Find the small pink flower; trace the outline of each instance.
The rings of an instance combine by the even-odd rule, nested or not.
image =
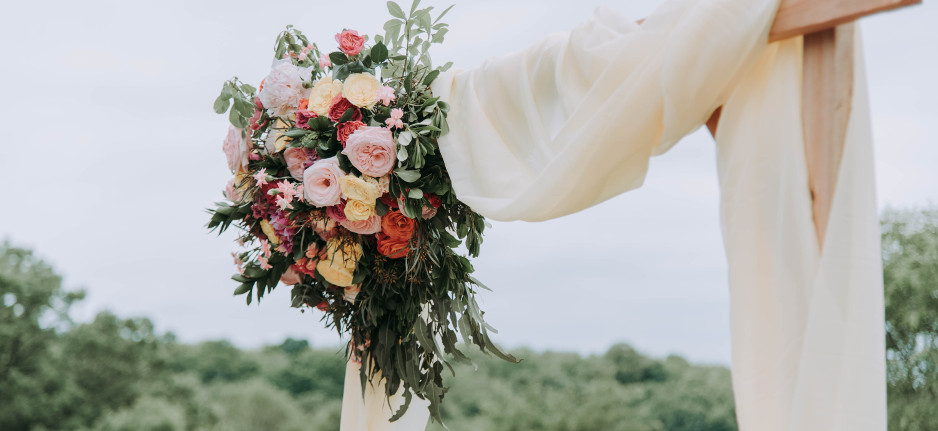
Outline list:
[[[391,128],[403,128],[403,124],[402,119],[403,115],[403,111],[399,108],[391,109],[390,117],[385,121],[387,125]]]
[[[276,205],[282,210],[292,209],[293,208],[291,202],[291,200],[288,200],[285,196],[281,195],[276,197]]]
[[[277,189],[288,202],[292,202],[296,194],[296,190],[292,183],[288,181],[281,181],[278,185]]]
[[[383,86],[378,89],[377,95],[377,99],[381,101],[385,106],[389,106],[392,101],[396,99],[395,91],[392,87],[388,86]]]
[[[259,239],[261,247],[262,252],[264,256],[264,257],[268,257],[271,255],[271,251],[269,243],[266,239]]]
[[[330,58],[325,54],[324,54],[320,56],[319,61],[320,67],[324,69],[328,67],[331,67],[332,65]]]
[[[365,39],[364,37],[359,35],[357,31],[351,30],[345,30],[335,35],[335,39],[339,45],[340,50],[350,57],[357,55],[362,51],[364,45]]]
[[[270,265],[267,258],[262,256],[257,258],[258,263],[259,262],[261,269],[266,270],[272,269],[272,265]]]
[[[267,184],[268,183],[266,178],[267,176],[266,172],[266,168],[263,168],[254,175],[253,176],[257,182],[258,187],[259,186],[263,186]]]

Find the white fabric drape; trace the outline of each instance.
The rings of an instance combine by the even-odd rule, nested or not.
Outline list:
[[[801,125],[801,42],[798,38],[770,45],[764,43],[779,0],[670,0],[639,25],[607,8],[598,9],[591,19],[568,34],[555,34],[520,52],[490,60],[478,68],[440,75],[433,91],[450,104],[450,133],[439,142],[458,197],[485,216],[497,220],[545,220],[576,212],[641,185],[651,156],[664,152],[685,135],[699,127],[716,107],[725,104],[717,135],[722,225],[729,266],[733,346],[733,382],[741,431],[886,430],[882,280],[867,103],[861,56],[857,55],[854,104],[823,252],[819,249],[814,231]],[[345,416],[362,418],[370,397],[362,401],[356,373],[351,381],[347,378],[342,430],[423,429],[422,424],[408,428],[346,427]],[[414,425],[427,418],[415,404],[407,415],[419,415]]]

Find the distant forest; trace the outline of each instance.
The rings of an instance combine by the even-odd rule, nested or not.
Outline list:
[[[30,251],[2,243],[0,253],[0,430],[161,431],[338,430],[345,367],[342,348],[311,348],[306,341],[292,339],[257,350],[241,350],[222,340],[190,345],[177,343],[171,334],[155,334],[152,323],[145,318],[124,319],[107,312],[99,313],[92,322],[77,324],[68,319],[70,306],[84,297],[82,293],[63,290],[61,276]],[[690,364],[681,357],[650,358],[621,343],[598,355],[512,350],[525,361],[515,366],[474,352],[471,356],[479,369],[458,365],[443,406],[443,417],[449,430],[560,431],[720,431],[737,429],[729,370],[725,367]],[[887,211],[883,217],[884,278],[886,282],[887,348],[890,430],[938,431],[938,209]],[[440,431],[444,428],[435,423],[427,429]]]

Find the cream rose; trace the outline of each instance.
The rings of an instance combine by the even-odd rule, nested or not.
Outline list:
[[[326,76],[321,79],[314,85],[309,94],[308,99],[308,105],[307,109],[315,113],[319,116],[328,116],[330,106],[334,97],[343,92],[343,83]]]
[[[375,212],[374,201],[368,202],[356,200],[347,200],[344,211],[346,218],[350,221],[361,221],[369,219]]]
[[[349,200],[355,200],[367,202],[374,202],[381,194],[376,184],[369,183],[365,180],[354,175],[346,175],[340,179],[340,184],[343,195]]]
[[[369,73],[356,73],[348,76],[344,81],[343,96],[356,106],[369,109],[377,103],[377,97],[378,91],[381,85],[375,76]]]

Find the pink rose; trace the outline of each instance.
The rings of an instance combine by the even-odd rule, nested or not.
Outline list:
[[[314,163],[318,158],[317,153],[313,150],[297,147],[290,147],[285,150],[283,154],[289,171],[292,177],[298,181],[302,181],[304,177],[304,171]]]
[[[233,202],[239,202],[242,197],[241,193],[235,185],[235,178],[231,178],[228,182],[226,186],[225,192],[227,199]]]
[[[326,208],[326,215],[337,223],[342,223],[347,221],[345,214],[345,208],[346,204],[345,201],[340,201],[337,205]]]
[[[250,153],[247,141],[242,130],[231,125],[229,125],[228,133],[223,143],[223,150],[227,158],[228,166],[232,173],[237,173],[242,170],[246,170],[248,165]]]
[[[298,109],[296,112],[296,127],[303,129],[310,130],[308,123],[309,120],[318,116],[316,114],[305,109]]]
[[[345,30],[340,33],[335,35],[335,39],[339,45],[340,50],[344,52],[349,57],[357,55],[361,52],[365,41],[364,37],[359,35],[357,31],[351,30]]]
[[[311,72],[308,68],[300,68],[293,64],[291,60],[280,60],[275,62],[272,70],[264,80],[264,88],[259,90],[258,97],[262,104],[272,117],[288,115],[297,109],[299,102],[309,90],[302,86],[303,77],[309,77]]]
[[[423,206],[422,211],[421,218],[425,220],[431,219],[432,218],[436,215],[438,210],[435,208],[431,206]]]
[[[364,235],[370,235],[381,231],[381,217],[374,213],[370,218],[359,221],[353,221],[345,220],[339,224],[352,232]]]
[[[395,147],[390,130],[379,127],[361,127],[348,137],[345,149],[341,152],[348,157],[353,165],[365,175],[379,178],[389,173],[392,169],[396,160]]]
[[[343,96],[341,92],[332,98],[328,114],[329,119],[334,122],[338,122],[348,109],[353,109],[352,114],[348,121],[359,121],[363,118],[360,109],[345,98]]]
[[[283,284],[288,285],[294,285],[298,284],[302,282],[302,274],[297,271],[291,266],[284,273],[281,277],[280,280]]]
[[[327,159],[318,160],[305,170],[303,175],[304,189],[304,193],[306,201],[318,207],[328,207],[338,204],[341,200],[341,191],[339,179],[346,174],[339,167],[338,161],[336,157],[332,157]]]

